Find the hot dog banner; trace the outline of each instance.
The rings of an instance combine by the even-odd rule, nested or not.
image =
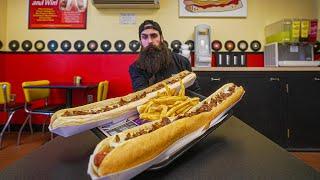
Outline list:
[[[182,17],[246,17],[247,15],[247,0],[179,0],[179,16]]]
[[[29,15],[28,13],[29,19],[28,28],[31,29],[86,29],[87,10],[88,0],[29,0]]]

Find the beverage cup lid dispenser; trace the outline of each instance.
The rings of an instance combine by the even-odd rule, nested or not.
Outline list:
[[[211,67],[212,56],[211,47],[211,37],[210,39],[211,31],[211,27],[208,25],[204,24],[200,24],[200,25],[195,26],[195,67]]]

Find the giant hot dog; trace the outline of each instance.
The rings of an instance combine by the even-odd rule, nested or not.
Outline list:
[[[243,7],[241,0],[184,0],[183,2],[185,5],[185,9],[190,12],[217,12],[230,11],[238,9]]]
[[[211,121],[229,107],[236,103],[244,93],[244,89],[233,84],[233,82],[225,85],[189,111],[183,115],[178,116],[173,119],[165,118],[142,125],[122,132],[116,135],[107,138],[101,141],[96,147],[93,153],[93,157],[89,163],[89,164],[98,176],[103,176],[118,172],[137,166],[154,158],[178,140],[187,135],[202,127],[206,127]]]
[[[157,83],[147,88],[137,92],[126,95],[126,96],[109,99],[102,101],[86,105],[73,108],[65,109],[58,111],[52,116],[50,124],[50,128],[53,129],[61,127],[76,126],[117,117],[126,112],[136,109],[136,107],[147,102],[151,98],[157,95],[157,92],[161,92],[165,90],[165,86],[164,83],[168,84],[169,87],[177,89],[181,86],[179,82],[181,79],[183,83],[191,85],[195,81],[196,75],[192,72],[187,71],[183,71],[167,79]]]

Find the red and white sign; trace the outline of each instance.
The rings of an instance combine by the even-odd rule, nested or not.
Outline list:
[[[29,0],[29,29],[85,29],[86,27],[87,10],[88,0]]]

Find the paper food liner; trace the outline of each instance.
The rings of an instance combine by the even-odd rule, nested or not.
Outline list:
[[[163,161],[167,160],[172,155],[194,140],[199,137],[203,134],[210,128],[216,125],[222,121],[227,115],[226,113],[235,105],[241,100],[242,96],[241,97],[241,98],[235,103],[229,107],[215,118],[211,121],[209,128],[202,127],[197,130],[194,132],[185,136],[177,141],[157,156],[155,158],[131,168],[122,171],[107,175],[108,176],[98,177],[97,175],[94,171],[90,162],[93,162],[93,155],[90,156],[90,160],[89,160],[87,173],[90,175],[91,179],[96,180],[112,180],[125,179],[129,179],[139,174],[152,166],[160,163]]]
[[[49,130],[53,133],[57,134],[64,137],[68,137],[94,128],[99,126],[106,125],[110,125],[118,123],[118,122],[126,120],[127,118],[132,116],[138,113],[136,109],[136,108],[129,111],[122,116],[114,118],[97,121],[90,123],[77,126],[72,126],[60,127],[52,129],[51,125],[50,127],[49,125]]]
[[[110,118],[98,121],[94,121],[86,124],[71,126],[67,126],[55,128],[52,128],[51,123],[49,126],[49,131],[56,134],[64,137],[68,137],[97,127],[99,126],[106,125],[111,125],[117,123],[126,119],[131,116],[135,113],[137,113],[137,106],[139,106],[145,103],[150,99],[157,96],[157,92],[163,92],[167,90],[163,88],[154,92],[148,93],[146,97],[142,99],[138,102],[136,102],[136,105],[128,110],[124,111],[119,117]],[[169,88],[179,90],[180,88],[180,83],[176,83],[172,84],[168,84]],[[185,87],[186,88],[190,86],[194,83],[195,79],[194,77],[193,79],[187,82],[183,80],[183,83]]]

